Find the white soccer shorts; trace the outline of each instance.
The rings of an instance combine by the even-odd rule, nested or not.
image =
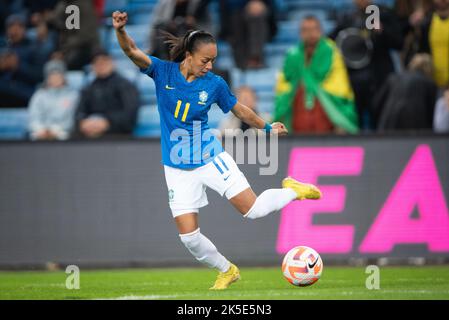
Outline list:
[[[250,187],[249,183],[244,175],[240,170],[232,157],[227,152],[223,152],[218,155],[210,162],[203,166],[193,169],[187,170],[164,166],[165,176],[168,190],[169,204],[174,217],[187,213],[198,212],[200,208],[206,206],[208,202],[206,191],[206,186],[218,192],[221,196],[226,195],[227,199],[231,198]]]

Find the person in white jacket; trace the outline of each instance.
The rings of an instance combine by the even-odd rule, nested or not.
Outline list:
[[[30,138],[33,140],[65,140],[69,138],[74,126],[74,115],[79,96],[79,92],[69,87],[66,82],[65,77],[66,68],[63,62],[58,60],[51,60],[44,65],[45,84],[33,94],[29,104],[29,126]]]
[[[444,92],[442,97],[437,101],[435,109],[433,127],[434,125],[434,131],[437,133],[449,133],[449,85]]]

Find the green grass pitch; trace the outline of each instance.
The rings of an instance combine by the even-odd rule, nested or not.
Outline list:
[[[165,269],[80,270],[80,290],[68,290],[65,285],[67,275],[64,271],[0,272],[0,299],[145,299],[181,299],[185,300],[236,299],[247,300],[283,299],[418,299],[449,299],[449,266],[380,267],[380,290],[368,290],[365,286],[366,279],[369,275],[365,273],[365,267],[343,267],[325,266],[321,279],[311,287],[294,287],[284,279],[279,268],[241,268],[242,279],[225,291],[213,292],[207,290],[215,280],[216,272],[210,269],[200,268],[183,269],[179,268]]]

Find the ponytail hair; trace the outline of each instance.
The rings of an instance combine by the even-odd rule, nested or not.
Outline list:
[[[164,43],[169,45],[169,50],[170,60],[176,62],[180,62],[184,60],[187,52],[191,53],[195,52],[200,44],[207,44],[211,43],[215,44],[216,42],[215,38],[209,33],[205,31],[201,30],[189,30],[185,35],[181,37],[177,37],[170,33],[166,31],[160,31],[165,39]]]

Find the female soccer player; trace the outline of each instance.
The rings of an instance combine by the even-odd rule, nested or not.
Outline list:
[[[317,199],[321,198],[321,192],[313,185],[301,183],[289,177],[282,180],[282,189],[268,189],[256,197],[245,177],[229,154],[223,150],[221,143],[212,134],[205,142],[202,133],[208,130],[207,113],[213,103],[217,103],[224,113],[232,111],[234,115],[252,127],[283,135],[288,133],[284,125],[280,123],[267,124],[249,108],[238,102],[223,79],[210,71],[217,56],[217,46],[213,35],[203,31],[190,31],[180,38],[169,35],[167,41],[171,47],[170,54],[173,61],[164,61],[146,54],[140,50],[126,33],[127,13],[115,11],[113,15],[113,23],[119,43],[123,51],[141,70],[155,81],[160,119],[162,158],[168,190],[170,207],[182,242],[196,259],[210,267],[218,269],[219,273],[214,285],[209,289],[218,290],[225,289],[240,278],[239,269],[221,254],[210,240],[200,232],[197,216],[200,208],[207,205],[206,186],[216,191],[222,196],[225,195],[230,202],[246,219],[257,219],[279,210],[294,200]]]

